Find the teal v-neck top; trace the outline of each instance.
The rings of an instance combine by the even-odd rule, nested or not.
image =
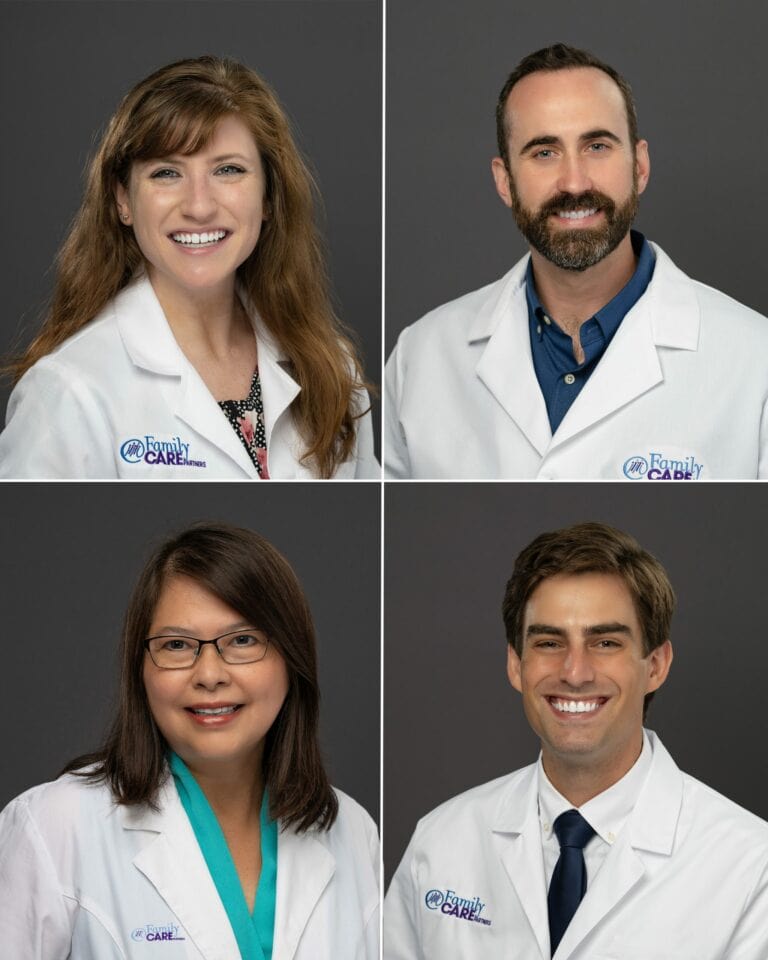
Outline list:
[[[174,752],[169,753],[169,763],[177,791],[226,912],[237,941],[242,960],[271,960],[273,944],[276,900],[277,862],[277,822],[269,819],[267,793],[265,789],[260,813],[262,865],[252,914],[249,910],[231,854],[218,821],[202,790],[185,764]]]

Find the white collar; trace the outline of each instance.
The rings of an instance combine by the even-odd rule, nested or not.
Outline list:
[[[653,749],[646,731],[644,730],[641,752],[636,762],[624,776],[610,787],[578,808],[579,812],[604,842],[612,845],[632,812],[651,766],[653,758]],[[554,822],[560,814],[575,807],[562,796],[545,774],[541,754],[537,764],[539,817],[544,837],[548,839],[552,834]]]

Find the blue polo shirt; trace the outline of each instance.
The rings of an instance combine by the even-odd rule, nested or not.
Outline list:
[[[652,277],[655,264],[653,251],[643,235],[636,231],[631,231],[631,240],[637,263],[634,274],[621,291],[606,305],[580,327],[579,334],[585,357],[583,364],[577,364],[573,352],[572,340],[545,311],[536,293],[533,276],[532,261],[529,260],[526,276],[526,293],[533,364],[545,402],[553,434],[594,370],[625,316],[644,293]]]

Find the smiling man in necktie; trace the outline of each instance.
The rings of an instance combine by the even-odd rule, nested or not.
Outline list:
[[[648,704],[667,677],[673,660],[670,633],[675,597],[663,565],[627,534],[601,523],[585,523],[539,536],[518,556],[504,595],[503,616],[508,640],[507,675],[542,746],[537,763],[454,798],[422,819],[393,880],[385,905],[385,960],[733,960],[768,959],[768,824],[679,770],[657,735],[643,727]]]

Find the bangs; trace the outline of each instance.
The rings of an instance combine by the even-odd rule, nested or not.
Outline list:
[[[206,146],[213,136],[216,125],[227,114],[233,111],[222,104],[207,104],[203,106],[196,104],[181,110],[173,108],[165,110],[154,111],[151,117],[146,118],[148,122],[139,126],[144,128],[137,131],[133,151],[128,147],[126,158],[128,162],[141,161],[162,158],[177,154],[190,156]]]

